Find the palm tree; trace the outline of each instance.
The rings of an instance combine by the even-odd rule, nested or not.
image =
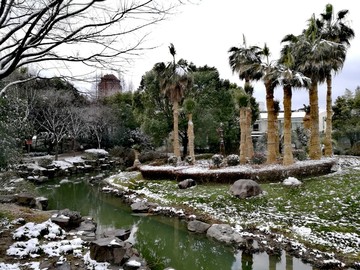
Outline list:
[[[176,64],[175,57],[176,53],[174,45],[171,43],[169,47],[170,54],[172,55],[173,61],[168,63],[166,66],[163,62],[156,64],[155,69],[159,78],[161,91],[166,95],[169,99],[173,106],[173,147],[174,155],[180,160],[181,158],[179,142],[178,118],[179,114],[179,104],[182,100],[185,94],[185,90],[191,87],[192,83],[192,78],[190,70],[184,61],[180,61]]]
[[[229,64],[233,72],[237,72],[240,79],[245,81],[244,88],[245,92],[249,95],[252,95],[253,89],[251,85],[251,81],[255,81],[260,79],[262,75],[257,66],[261,63],[260,57],[261,49],[256,46],[247,46],[245,37],[243,34],[243,42],[242,46],[238,47],[231,47],[228,52],[230,53],[229,60]],[[245,159],[251,159],[254,153],[252,140],[251,137],[251,120],[252,118],[250,106],[250,98],[247,99],[248,102],[247,106],[242,108],[242,113],[240,113],[240,123],[243,123],[243,129],[241,129],[241,133],[247,135],[244,135],[243,139],[240,139],[240,149],[244,149],[245,153]]]
[[[341,44],[322,39],[319,33],[319,21],[315,19],[313,15],[309,21],[308,27],[301,36],[288,35],[281,41],[289,43],[285,46],[285,50],[289,50],[295,61],[294,67],[300,72],[311,79],[311,83],[309,87],[310,117],[311,128],[310,129],[310,136],[309,155],[311,159],[321,159],[321,153],[320,143],[319,122],[318,91],[318,84],[325,81],[327,73],[327,64],[331,58],[335,56],[335,52]]]
[[[277,112],[275,107],[274,94],[274,90],[276,86],[276,78],[275,67],[274,62],[269,62],[270,51],[266,43],[260,54],[263,57],[265,57],[265,62],[262,61],[257,67],[262,75],[263,73],[262,79],[264,83],[266,91],[266,104],[268,116],[267,139],[267,163],[271,164],[276,162],[278,150],[278,145],[277,132],[278,128],[276,127],[277,123]]]
[[[192,119],[192,115],[194,111],[196,104],[196,103],[193,98],[188,98],[184,100],[184,104],[183,104],[185,111],[188,115],[188,130],[187,128],[188,141],[189,155],[191,158],[191,162],[193,163],[195,162],[195,158],[194,137],[194,127]]]
[[[294,65],[294,60],[288,47],[284,47],[286,48],[281,51],[282,54],[279,61],[281,63],[277,66],[276,70],[278,83],[283,86],[284,96],[283,94],[284,117],[284,127],[283,134],[284,142],[283,165],[287,166],[293,164],[294,160],[293,159],[292,147],[291,134],[292,131],[291,126],[291,116],[292,112],[291,108],[292,100],[292,87],[302,87],[310,85],[310,79],[299,72],[292,70],[292,68]]]
[[[321,13],[322,20],[321,35],[324,39],[342,44],[343,46],[338,46],[338,50],[336,52],[335,57],[329,59],[328,68],[326,76],[327,91],[326,98],[326,127],[324,144],[325,148],[325,156],[330,156],[333,154],[332,141],[332,71],[336,73],[342,68],[345,60],[346,54],[346,50],[350,45],[350,39],[354,39],[354,31],[350,27],[345,24],[344,20],[349,10],[342,10],[337,13],[337,17],[335,18],[332,4],[327,4],[325,8],[325,13]]]
[[[247,146],[248,136],[248,132],[246,132],[247,124],[247,116],[246,118],[247,109],[249,102],[249,98],[248,94],[247,94],[243,92],[237,94],[235,97],[236,103],[239,107],[240,135],[240,145],[239,150],[240,154],[239,158],[240,160],[240,164],[245,164],[247,161],[248,156],[247,155],[248,151]]]

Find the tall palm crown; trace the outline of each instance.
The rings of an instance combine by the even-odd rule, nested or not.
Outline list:
[[[179,108],[179,104],[182,100],[184,96],[186,90],[191,87],[192,83],[192,77],[191,72],[185,60],[180,60],[177,64],[175,60],[176,51],[173,44],[170,44],[169,49],[170,53],[174,60],[166,64],[162,62],[155,65],[155,71],[157,75],[159,82],[160,89],[169,99],[173,106],[173,143],[174,153],[176,157],[180,160],[180,155],[178,123]]]
[[[229,64],[233,72],[237,72],[239,74],[239,78],[243,80],[247,83],[253,80],[258,80],[262,77],[262,73],[258,69],[255,64],[261,64],[261,60],[260,56],[262,53],[262,49],[256,46],[247,46],[245,37],[243,35],[243,45],[239,47],[231,47],[228,52],[230,53],[229,60]]]
[[[186,90],[192,86],[192,80],[191,71],[187,64],[187,62],[181,59],[177,64],[175,60],[176,51],[174,45],[171,43],[169,47],[169,50],[174,60],[166,64],[162,62],[155,65],[155,70],[158,76],[160,83],[160,88],[163,93],[168,97],[171,103],[175,102],[180,102],[184,96]]]

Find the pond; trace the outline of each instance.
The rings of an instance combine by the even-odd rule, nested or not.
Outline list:
[[[84,216],[92,216],[98,225],[97,230],[98,235],[109,229],[121,228],[133,230],[129,240],[137,248],[153,270],[162,270],[167,267],[171,267],[177,270],[261,270],[265,269],[276,270],[312,270],[312,266],[302,263],[299,259],[288,256],[284,253],[280,256],[269,256],[265,253],[255,254],[249,254],[239,251],[208,238],[204,235],[199,235],[191,233],[187,230],[185,221],[174,218],[160,216],[134,215],[129,207],[118,198],[112,195],[101,192],[100,186],[88,184],[89,176],[55,180],[39,187],[38,190],[41,195],[49,198],[49,209],[62,209],[67,208],[79,212]]]

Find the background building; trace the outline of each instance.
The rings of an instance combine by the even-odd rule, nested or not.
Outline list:
[[[110,96],[123,91],[122,90],[122,89],[120,81],[115,75],[111,74],[107,74],[107,75],[102,76],[99,83],[98,84],[97,88],[98,94],[98,98],[101,98]]]

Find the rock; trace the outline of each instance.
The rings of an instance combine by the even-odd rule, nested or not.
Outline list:
[[[57,265],[56,270],[70,270],[72,269],[69,262],[62,262],[58,264]]]
[[[290,186],[298,186],[302,184],[303,183],[296,178],[292,177],[289,177],[287,178],[283,181],[283,185]]]
[[[46,176],[30,176],[26,178],[28,179],[27,180],[32,182],[36,184],[41,184],[48,181],[50,179]]]
[[[79,227],[80,224],[83,220],[79,212],[68,210],[70,209],[63,209],[65,210],[61,210],[56,214],[51,217],[51,221],[58,225],[62,228],[66,230],[68,230]]]
[[[197,220],[193,220],[188,223],[187,227],[189,231],[197,233],[204,233],[209,229],[211,225],[204,222],[199,221]]]
[[[48,200],[49,202],[48,198],[42,197],[38,197],[35,199],[36,203],[35,204],[37,209],[44,211],[47,210],[48,204]]]
[[[146,266],[146,262],[145,264],[144,260],[137,256],[133,256],[123,265],[123,269],[126,270],[132,270],[149,269],[144,266]]]
[[[131,231],[132,230],[120,229],[117,229],[113,230],[108,230],[104,232],[104,237],[114,237],[118,238],[123,241],[127,240],[129,238]]]
[[[193,186],[196,186],[196,181],[192,179],[186,179],[178,183],[178,187],[181,189],[185,189],[189,188]]]
[[[131,208],[134,213],[148,213],[150,209],[151,209],[157,206],[156,204],[151,203],[144,201],[139,201],[141,202],[136,202],[130,205]]]
[[[229,224],[213,224],[207,231],[207,236],[208,236],[217,240],[221,242],[223,242],[227,244],[233,243],[242,244],[245,240],[236,232],[233,229]]]
[[[239,198],[245,198],[249,197],[256,196],[262,193],[262,189],[258,183],[252,180],[248,179],[240,179],[233,183],[233,184],[230,188],[230,193],[235,196]]]
[[[32,208],[33,207],[36,205],[36,200],[32,195],[25,193],[21,193],[23,194],[17,194],[15,200],[18,205],[30,207]]]
[[[0,203],[11,203],[16,202],[16,198],[12,195],[0,195]]]
[[[128,259],[133,256],[134,253],[132,249],[132,245],[130,243],[121,241],[121,240],[115,237],[109,237],[107,238],[101,238],[97,240],[90,243],[90,257],[94,260],[101,262],[108,262],[112,264],[121,265]]]
[[[95,222],[90,218],[88,218],[81,222],[79,227],[75,229],[78,231],[91,232],[95,232],[97,227],[97,223]]]

